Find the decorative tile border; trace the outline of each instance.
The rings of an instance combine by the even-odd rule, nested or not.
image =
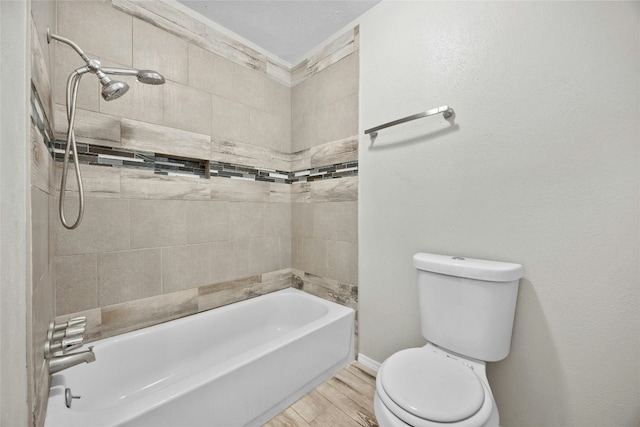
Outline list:
[[[81,164],[111,167],[121,167],[137,169],[151,170],[160,175],[208,178],[208,161],[196,159],[179,159],[160,154],[147,152],[100,146],[89,144],[77,143],[78,159]],[[62,162],[67,141],[56,140],[54,144],[54,154],[56,162]]]
[[[94,145],[83,143],[77,143],[79,163],[97,166],[130,168],[135,169],[153,170],[156,174],[172,176],[181,176],[199,178],[220,177],[277,183],[290,184],[302,182],[310,182],[358,175],[358,160],[304,169],[291,172],[236,164],[195,159],[182,159],[155,153]],[[56,162],[62,162],[65,148],[67,142],[58,140],[54,142],[53,153]]]

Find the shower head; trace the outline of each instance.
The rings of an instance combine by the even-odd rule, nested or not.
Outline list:
[[[112,80],[108,79],[110,80],[105,85],[103,82],[102,96],[105,101],[110,101],[118,98],[125,94],[129,90],[129,86],[127,83],[120,81]]]
[[[165,80],[163,76],[159,73],[155,71],[151,70],[138,70],[136,77],[139,82],[147,84],[156,85],[164,84]]]

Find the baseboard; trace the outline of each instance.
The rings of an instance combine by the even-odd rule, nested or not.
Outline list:
[[[381,365],[382,364],[360,353],[358,353],[358,357],[357,358],[358,362],[359,362],[371,369],[377,372],[379,369]]]

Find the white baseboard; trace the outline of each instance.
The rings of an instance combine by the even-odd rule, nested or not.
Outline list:
[[[382,364],[378,362],[360,353],[359,353],[357,358],[358,362],[359,362],[371,369],[377,372],[379,369],[381,365]]]

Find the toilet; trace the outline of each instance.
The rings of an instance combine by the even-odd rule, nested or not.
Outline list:
[[[425,347],[401,350],[384,361],[377,374],[374,407],[376,417],[381,427],[464,426],[499,426],[499,414],[486,374],[486,363],[504,359],[509,354],[519,281],[523,274],[523,266],[518,264],[422,253],[417,253],[412,260],[418,272],[418,289],[422,336],[429,341]]]

